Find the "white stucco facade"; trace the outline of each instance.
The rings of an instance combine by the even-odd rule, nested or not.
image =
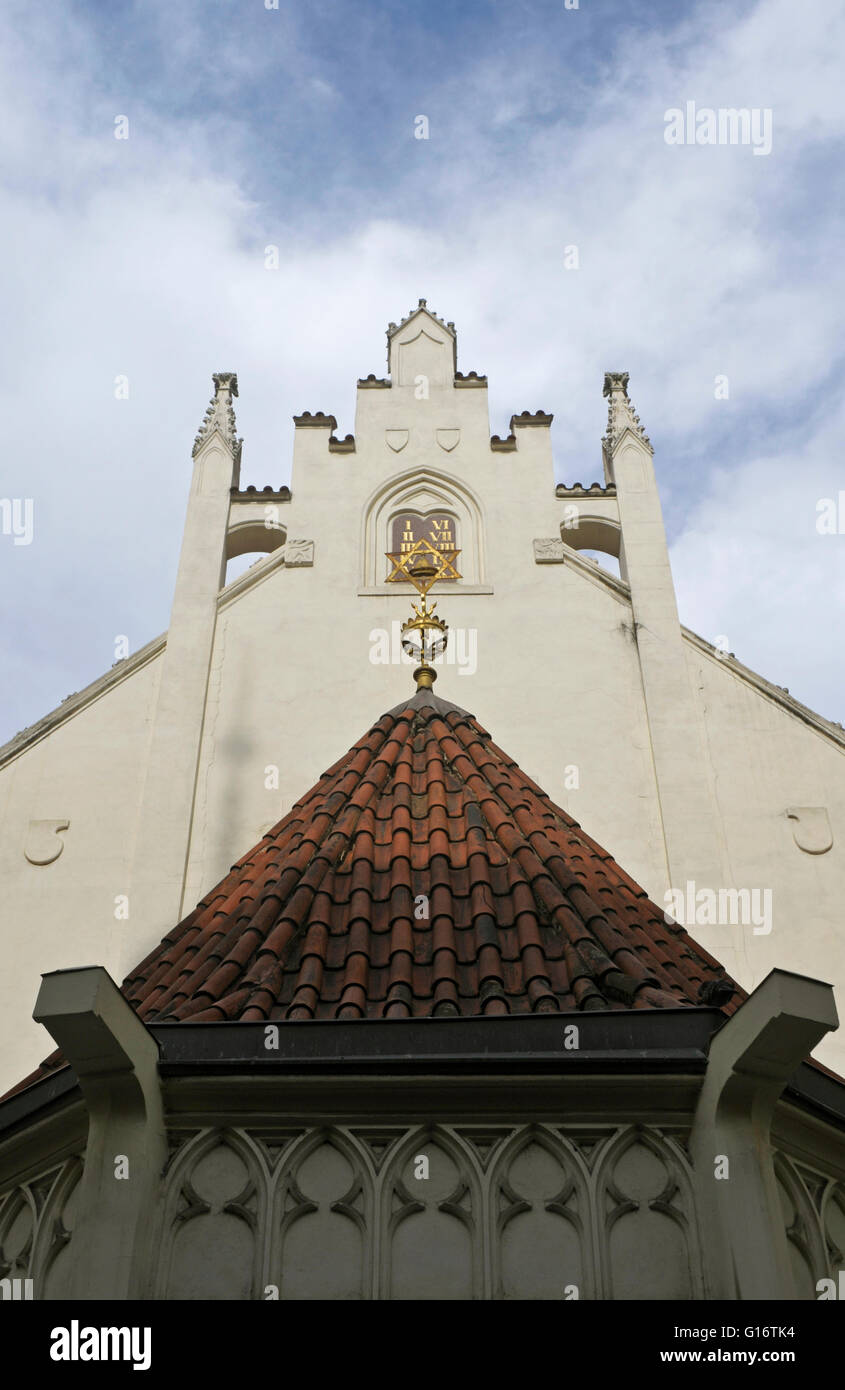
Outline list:
[[[389,333],[389,378],[359,383],[354,439],[335,440],[332,416],[296,416],[291,491],[241,492],[231,373],[215,376],[215,397],[194,447],[192,486],[169,631],[0,750],[0,861],[4,973],[0,985],[0,1091],[15,1082],[50,1050],[44,1032],[30,1020],[42,972],[97,963],[118,977],[145,954],[377,718],[412,691],[411,664],[377,661],[410,611],[411,587],[386,583],[393,520],[406,513],[451,517],[463,579],[433,591],[451,630],[449,661],[440,666],[436,694],[472,711],[495,740],[662,905],[668,890],[746,890],[758,920],[683,923],[750,990],[777,966],[845,986],[845,951],[838,909],[845,887],[845,733],[682,627],[676,607],[651,446],[630,405],[625,374],[609,374],[603,481],[591,488],[554,488],[549,416],[514,416],[508,440],[490,440],[486,379],[458,374],[454,330],[422,306]],[[267,549],[267,557],[222,589],[228,556]],[[586,546],[619,554],[622,580],[577,553]],[[845,1072],[845,1046],[834,1033],[817,1051],[820,1059]]]

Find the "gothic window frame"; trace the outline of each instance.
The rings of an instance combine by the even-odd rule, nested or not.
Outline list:
[[[430,467],[416,467],[388,479],[371,494],[363,509],[361,541],[361,562],[359,595],[392,595],[416,592],[410,583],[387,582],[387,563],[385,555],[392,547],[393,522],[404,512],[417,513],[424,516],[441,511],[455,519],[457,541],[460,551],[457,564],[461,579],[448,587],[454,595],[493,594],[493,589],[487,580],[484,538],[485,519],[483,508],[476,494],[463,482]]]

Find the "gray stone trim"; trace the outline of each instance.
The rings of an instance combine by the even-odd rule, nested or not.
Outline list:
[[[617,491],[615,484],[602,485],[601,483],[595,482],[585,487],[579,481],[570,486],[560,483],[555,486],[555,496],[561,498],[594,496],[616,497]]]
[[[532,414],[529,410],[511,416],[509,427],[512,434],[516,427],[550,427],[554,418],[553,414],[538,410]]]
[[[292,416],[296,428],[330,428],[333,432],[337,427],[337,419],[332,415],[328,415],[320,411],[313,414],[308,410],[301,414]]]

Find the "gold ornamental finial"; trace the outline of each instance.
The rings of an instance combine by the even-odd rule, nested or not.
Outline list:
[[[440,580],[462,578],[455,567],[455,560],[461,551],[452,549],[446,554],[425,539],[421,539],[402,552],[386,554],[394,568],[388,577],[389,582],[405,579],[411,582],[421,596],[420,602],[412,604],[413,617],[404,622],[401,628],[403,649],[420,661],[413,674],[418,689],[431,689],[437,674],[430,663],[446,649],[448,637],[448,626],[435,612],[437,602],[428,603],[427,594],[434,583]]]

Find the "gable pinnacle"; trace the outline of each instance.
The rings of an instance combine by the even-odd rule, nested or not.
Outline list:
[[[606,434],[602,439],[602,449],[606,460],[610,459],[625,429],[630,429],[645,445],[652,455],[654,451],[650,441],[633,407],[628,394],[629,372],[606,372],[604,377],[603,394],[609,398]]]
[[[239,460],[243,441],[236,434],[236,422],[232,399],[238,396],[238,383],[237,374],[233,372],[214,373],[212,378],[215,390],[195,439],[191,457],[196,457],[199,450],[215,431],[219,432],[237,459]]]
[[[391,321],[388,326],[387,333],[389,339],[418,313],[423,310],[454,337],[455,333],[455,326],[453,321],[446,321],[429,309],[425,298],[419,298],[417,308],[413,309],[397,323]]]

